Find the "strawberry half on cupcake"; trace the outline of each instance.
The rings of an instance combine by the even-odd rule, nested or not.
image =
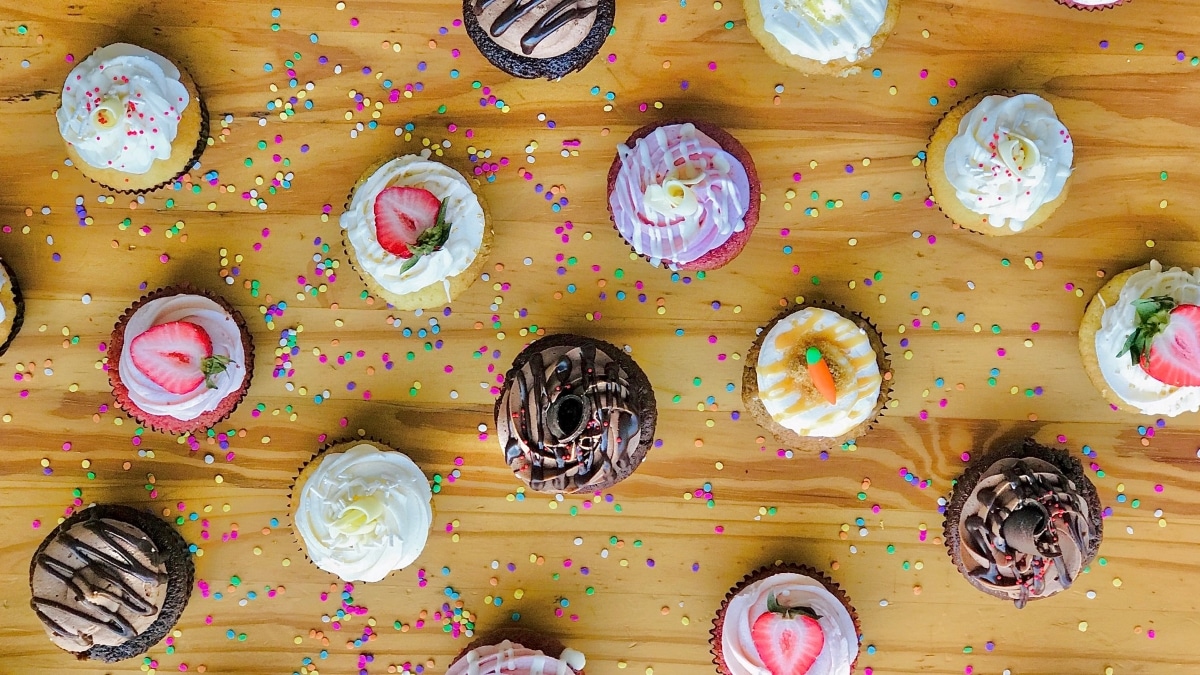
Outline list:
[[[370,293],[400,310],[428,309],[447,305],[468,289],[480,275],[487,260],[493,239],[485,205],[464,176],[449,166],[420,155],[406,155],[372,167],[359,179],[339,220],[350,264],[359,272]]]
[[[608,205],[615,228],[634,251],[654,265],[680,270],[713,271],[729,263],[744,249],[759,218],[761,186],[752,158],[746,148],[725,130],[713,124],[694,121],[675,121],[648,125],[634,132],[619,148],[608,175]]]
[[[116,323],[108,348],[108,367],[110,382],[118,406],[145,427],[176,434],[204,431],[229,416],[244,397],[251,380],[253,365],[253,346],[242,315],[222,298],[187,286],[159,289],[135,303]]]

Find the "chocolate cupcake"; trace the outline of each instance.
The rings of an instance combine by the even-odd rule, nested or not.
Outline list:
[[[0,257],[0,356],[4,355],[22,327],[24,319],[24,301],[16,278],[11,269],[4,260]]]
[[[613,28],[616,4],[613,0],[463,0],[463,19],[468,34],[488,61],[501,70],[520,78],[557,80],[572,72],[581,70],[596,56]]]
[[[583,675],[587,657],[580,652],[566,647],[556,638],[520,629],[513,628],[492,631],[474,640],[456,657],[447,670],[447,675],[482,675],[502,672],[508,675]]]
[[[550,493],[594,492],[607,489],[631,475],[641,463],[653,443],[657,411],[653,389],[642,369],[618,347],[604,341],[568,334],[545,337],[527,346],[514,360],[495,407],[497,431],[505,459],[515,474],[535,491]]]
[[[30,567],[31,605],[53,643],[81,659],[114,662],[144,654],[171,631],[188,603],[194,576],[194,567],[187,542],[170,525],[155,516],[127,506],[97,505],[74,514],[51,532],[35,552]]]
[[[972,462],[957,482],[945,514],[944,531],[948,553],[964,577],[977,589],[995,597],[1013,602],[1021,609],[1031,600],[1049,597],[1069,588],[1096,555],[1103,535],[1102,508],[1094,486],[1084,473],[1080,462],[1063,451],[1047,448],[1028,438],[1023,445],[994,451]]]

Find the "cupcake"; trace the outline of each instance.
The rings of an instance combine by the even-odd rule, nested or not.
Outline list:
[[[1031,600],[1049,597],[1069,588],[1097,553],[1102,537],[1102,509],[1094,486],[1085,475],[1079,461],[1064,452],[1044,447],[1029,439],[1024,444],[992,452],[972,462],[956,483],[945,513],[944,532],[949,555],[963,576],[978,590],[998,598],[1014,602],[1019,610]]]
[[[1200,411],[1200,267],[1189,272],[1176,266],[1166,271],[1157,260],[1119,274],[1103,286],[1087,307],[1079,332],[1079,349],[1085,368],[1093,384],[1114,408],[1142,414],[1174,417],[1180,413]]]
[[[742,386],[743,402],[758,424],[772,433],[780,444],[803,450],[831,450],[866,433],[882,412],[887,402],[891,384],[890,362],[878,331],[867,319],[833,304],[817,303],[787,309],[759,331],[757,339],[746,357]]]
[[[926,160],[926,177],[934,200],[945,215],[961,227],[993,236],[1009,235],[1029,230],[1045,222],[1066,199],[1073,158],[1073,141],[1048,101],[1034,94],[979,94],[958,104],[944,116],[931,137]]]
[[[714,270],[730,262],[744,249],[759,218],[761,185],[752,159],[747,150],[733,137],[718,126],[702,122],[678,121],[650,125],[640,128],[619,148],[608,175],[608,206],[616,229],[635,252],[654,264],[682,270]]]
[[[360,178],[340,219],[347,255],[371,293],[398,309],[411,310],[439,307],[450,303],[465,291],[479,276],[488,258],[493,238],[485,205],[462,174],[447,165],[420,155],[407,155],[371,168]]]
[[[795,2],[788,0],[743,0],[748,27],[772,59],[783,65],[796,69],[806,74],[847,76],[861,71],[860,64],[871,56],[885,41],[895,26],[900,10],[900,0],[822,0],[811,2]]]
[[[294,532],[308,559],[318,567],[348,582],[375,582],[412,564],[424,549],[432,523],[431,489],[425,474],[408,456],[379,442],[365,440],[336,443],[322,450],[302,468],[293,486],[290,503]]]
[[[209,429],[230,415],[244,397],[249,387],[253,370],[253,346],[242,315],[219,296],[184,285],[159,289],[138,301],[118,320],[108,346],[107,358],[110,383],[118,406],[145,427],[174,434],[196,433]]]
[[[22,327],[24,318],[24,301],[15,277],[11,269],[4,260],[0,257],[0,356],[4,355]]]
[[[581,70],[597,55],[613,28],[616,4],[615,0],[555,0],[549,3],[538,0],[463,0],[463,19],[468,35],[488,61],[504,72],[520,78],[557,80],[570,73]]]
[[[194,576],[194,567],[187,542],[167,523],[153,515],[126,506],[98,505],[79,511],[55,528],[37,549],[30,564],[30,604],[54,644],[81,659],[115,662],[141,655],[167,636],[179,619],[189,599]]]
[[[541,338],[527,346],[514,361],[495,406],[497,434],[508,465],[518,477],[535,491],[549,493],[579,493],[606,490],[631,475],[640,465],[653,443],[657,411],[653,389],[646,375],[623,350],[604,341],[566,334]]]
[[[561,642],[554,638],[518,629],[496,631],[470,643],[449,666],[446,675],[583,675],[587,657],[579,651],[565,647]]]
[[[117,43],[96,50],[71,71],[65,82],[56,116],[71,162],[91,180],[111,190],[128,193],[142,193],[167,185],[187,172],[198,159],[206,144],[207,128],[206,112],[195,84],[188,74],[161,55],[134,45]]]
[[[778,563],[748,575],[728,593],[715,618],[710,642],[715,664],[720,675],[848,675],[852,673],[859,653],[860,633],[857,614],[845,593],[828,577],[806,566]]]
[[[1056,0],[1058,4],[1080,10],[1089,11],[1098,11],[1118,6],[1124,4],[1128,4],[1132,0]]]

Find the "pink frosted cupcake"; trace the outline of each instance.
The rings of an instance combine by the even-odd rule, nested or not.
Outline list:
[[[449,667],[446,675],[583,675],[587,659],[581,652],[566,647],[555,638],[520,629],[509,629],[491,632],[475,640],[466,647]]]
[[[1123,4],[1127,4],[1132,0],[1056,0],[1058,4],[1085,11],[1098,11],[1118,6]]]

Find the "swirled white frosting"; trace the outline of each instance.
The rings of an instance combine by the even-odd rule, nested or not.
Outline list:
[[[870,47],[874,37],[883,24],[889,0],[760,0],[765,29],[786,49],[794,55],[824,63],[839,59],[853,62],[871,55]]]
[[[1070,0],[1075,4],[1089,6],[1102,6],[1116,4],[1116,0]]]
[[[1073,145],[1071,137],[1049,102],[1033,94],[1021,94],[1014,96],[992,95],[986,97],[960,121],[957,134],[947,145],[944,164],[946,176],[963,206],[986,217],[990,225],[1020,231],[1039,208],[1060,196],[1072,171]]]
[[[295,527],[305,546],[309,559],[321,569],[335,574],[345,581],[375,582],[413,563],[425,547],[432,521],[431,490],[426,476],[410,458],[398,451],[380,449],[369,443],[361,443],[343,452],[326,453],[303,485],[294,517]]]
[[[1100,370],[1110,390],[1123,401],[1144,414],[1174,416],[1184,412],[1200,412],[1200,387],[1175,387],[1154,379],[1139,366],[1134,364],[1129,354],[1118,357],[1128,336],[1134,332],[1136,313],[1133,303],[1139,299],[1157,296],[1170,296],[1179,304],[1200,305],[1200,267],[1188,272],[1176,266],[1166,271],[1157,260],[1150,262],[1150,269],[1137,272],[1125,283],[1115,304],[1106,308],[1102,316],[1100,329],[1096,332],[1096,351]]]
[[[484,239],[485,217],[483,207],[466,179],[454,169],[419,155],[407,155],[390,161],[383,165],[355,190],[349,208],[340,216],[340,225],[354,251],[361,271],[389,292],[401,295],[416,292],[435,283],[443,283],[450,302],[449,279],[465,271],[474,261]],[[374,207],[376,199],[383,190],[395,186],[416,187],[428,190],[440,200],[446,200],[445,220],[451,224],[449,237],[441,249],[422,257],[409,270],[400,271],[410,261],[386,251],[379,243],[376,234]]]
[[[495,645],[487,645],[471,650],[448,668],[447,675],[575,675],[586,666],[586,658],[582,653],[569,648],[565,649],[559,658],[553,658],[537,650],[533,650],[507,640]]]
[[[87,164],[97,168],[112,169],[132,174],[145,174],[156,160],[169,160],[182,114],[189,104],[190,97],[177,67],[160,55],[130,44],[116,43],[97,50],[73,69],[64,84],[61,106],[56,113],[61,135]]]
[[[202,295],[180,294],[155,299],[141,306],[127,322],[119,363],[120,380],[127,387],[130,401],[147,413],[188,421],[217,408],[221,400],[241,387],[246,376],[246,352],[240,328],[220,304]],[[183,320],[198,325],[209,334],[214,355],[227,357],[231,360],[225,371],[210,377],[216,388],[203,385],[186,394],[176,394],[169,392],[155,383],[134,365],[131,353],[132,340],[154,326]]]
[[[620,233],[636,252],[649,258],[656,265],[664,261],[671,265],[688,264],[726,243],[733,234],[745,228],[744,217],[749,207],[750,186],[746,170],[738,159],[723,149],[717,142],[690,123],[661,126],[629,147],[623,144],[617,147],[621,165],[609,198],[615,225]]]
[[[859,652],[859,640],[852,617],[842,602],[817,580],[797,573],[779,573],[751,584],[736,594],[727,604],[721,634],[722,651],[725,664],[731,675],[761,675],[769,673],[757,651],[752,636],[753,625],[761,615],[767,612],[768,596],[774,594],[777,603],[784,607],[810,607],[819,617],[818,622],[824,634],[824,646],[808,672],[814,675],[849,675]]]
[[[0,292],[4,289],[5,284],[9,281],[6,273],[3,267],[0,267]],[[0,324],[3,324],[7,319],[7,313],[3,304],[0,304]]]

